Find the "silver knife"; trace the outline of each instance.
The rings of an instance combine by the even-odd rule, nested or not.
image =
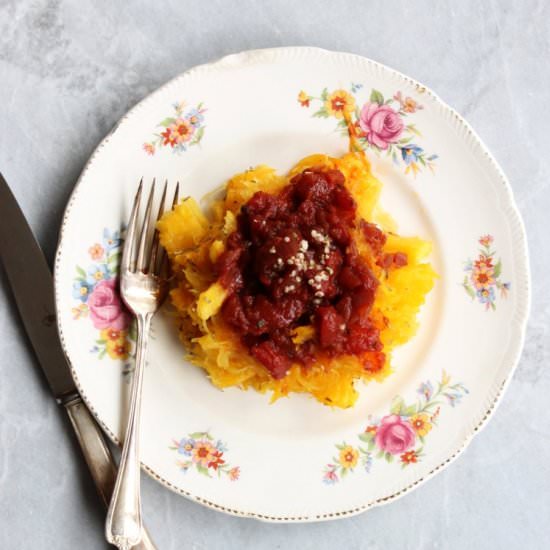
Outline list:
[[[25,328],[39,362],[54,396],[59,404],[64,406],[73,427],[99,494],[105,505],[109,503],[116,479],[116,466],[102,431],[81,399],[74,382],[59,340],[56,326],[53,279],[45,258],[16,200],[0,172],[0,259],[3,265]],[[133,548],[144,550],[154,550],[155,546],[144,528],[141,543]]]

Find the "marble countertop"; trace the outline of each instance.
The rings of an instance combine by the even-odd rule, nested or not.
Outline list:
[[[159,548],[188,550],[227,549],[458,549],[544,548],[550,539],[550,340],[550,293],[541,289],[550,271],[549,222],[550,203],[549,106],[550,4],[539,0],[438,1],[275,1],[199,2],[172,0],[164,2],[88,0],[0,0],[0,168],[19,200],[50,262],[53,257],[62,211],[76,179],[95,146],[127,109],[167,80],[193,66],[239,50],[286,45],[312,45],[366,55],[410,75],[429,86],[467,118],[492,151],[509,177],[528,231],[533,281],[533,304],[524,353],[508,391],[490,423],[451,467],[401,500],[356,517],[323,524],[273,525],[230,517],[208,510],[169,492],[147,477],[143,479],[144,514]],[[0,503],[0,549],[9,550],[53,548],[87,550],[107,547],[102,538],[104,516],[66,421],[38,376],[3,273],[0,269]]]

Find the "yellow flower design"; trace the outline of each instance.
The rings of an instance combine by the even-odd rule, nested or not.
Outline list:
[[[408,113],[413,113],[417,110],[418,106],[417,102],[413,99],[410,97],[406,97],[403,102],[403,106],[402,107],[403,111],[407,112]]]
[[[494,269],[485,265],[473,270],[472,276],[472,280],[474,287],[478,290],[487,289],[491,286],[495,284]]]
[[[127,335],[127,331],[123,330],[117,330],[112,328],[108,328],[100,331],[100,335],[101,339],[109,341],[114,341],[125,340]]]
[[[128,358],[129,354],[129,342],[124,338],[120,338],[116,340],[107,340],[106,347],[107,354],[113,359],[120,359],[124,360]]]
[[[432,428],[432,424],[430,423],[430,419],[428,415],[423,413],[418,414],[414,415],[410,418],[410,423],[414,430],[419,436],[423,437],[429,433]]]
[[[88,251],[90,255],[93,260],[100,260],[103,256],[104,252],[105,252],[103,247],[100,244],[96,243],[88,249]]]
[[[329,115],[338,118],[343,118],[345,114],[352,112],[355,108],[355,100],[353,96],[346,91],[341,89],[338,89],[329,95],[324,104],[326,110]]]
[[[209,462],[211,462],[213,458],[213,454],[216,450],[208,441],[201,440],[197,441],[192,453],[192,461],[207,468]]]
[[[80,304],[76,307],[72,308],[73,319],[78,319],[82,317],[86,317],[88,314],[88,306],[84,303]]]
[[[310,103],[310,98],[305,91],[301,90],[298,96],[298,101],[302,107],[309,107]]]
[[[339,462],[342,467],[347,469],[355,467],[358,461],[359,456],[359,452],[353,447],[349,445],[340,450],[339,457]]]

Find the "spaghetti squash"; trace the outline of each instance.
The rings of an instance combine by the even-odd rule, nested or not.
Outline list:
[[[259,166],[236,175],[226,183],[224,198],[212,201],[205,213],[192,197],[184,200],[158,222],[159,238],[169,257],[176,282],[170,296],[177,313],[180,335],[189,360],[205,370],[213,384],[222,389],[230,386],[272,393],[273,401],[292,392],[309,393],[323,404],[344,408],[352,406],[358,397],[356,382],[381,381],[391,372],[391,350],[412,338],[418,328],[417,315],[437,276],[428,261],[431,244],[416,237],[397,236],[389,217],[378,208],[381,184],[372,174],[363,152],[352,152],[338,158],[315,154],[303,159],[284,177],[268,166]]]

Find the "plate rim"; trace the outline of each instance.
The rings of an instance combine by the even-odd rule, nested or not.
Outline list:
[[[374,507],[393,502],[423,484],[448,466],[463,453],[480,430],[484,428],[500,403],[518,365],[525,342],[526,330],[531,307],[531,278],[527,236],[524,223],[507,176],[485,143],[467,121],[452,107],[444,101],[429,87],[391,67],[367,57],[353,53],[309,46],[287,46],[247,50],[223,56],[212,61],[195,66],[175,76],[145,96],[124,114],[96,147],[85,164],[76,182],[64,209],[57,244],[54,263],[54,293],[56,312],[56,324],[62,348],[79,394],[96,420],[114,444],[120,446],[121,442],[101,418],[84,391],[70,357],[60,318],[60,290],[58,282],[63,252],[63,244],[68,238],[66,234],[70,213],[78,195],[79,189],[91,166],[123,122],[180,80],[196,74],[229,66],[239,67],[248,64],[257,57],[261,63],[263,55],[272,59],[291,54],[341,56],[371,67],[391,77],[401,79],[430,97],[438,109],[454,119],[453,124],[462,130],[470,148],[474,145],[489,162],[488,166],[494,171],[494,181],[500,181],[505,199],[499,208],[509,217],[509,226],[512,230],[511,238],[513,246],[517,247],[516,264],[520,266],[518,274],[516,311],[511,320],[516,327],[516,345],[507,361],[503,359],[501,366],[508,363],[504,379],[493,382],[496,393],[481,419],[452,454],[422,477],[389,495],[372,500],[348,510],[318,514],[295,516],[287,515],[273,516],[251,511],[238,510],[212,502],[174,485],[145,464],[141,464],[142,469],[151,477],[172,491],[204,506],[234,516],[251,518],[272,523],[294,523],[317,522],[354,516]]]

